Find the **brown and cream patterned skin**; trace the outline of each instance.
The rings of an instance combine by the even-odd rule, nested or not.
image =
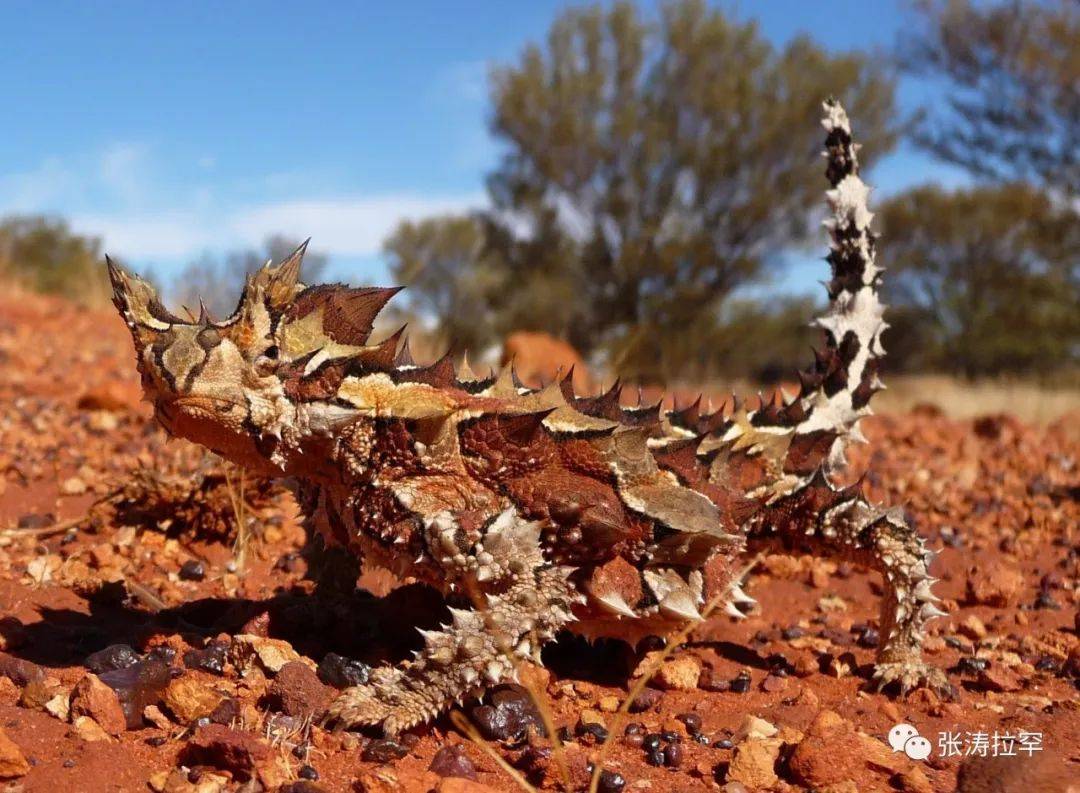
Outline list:
[[[461,697],[514,675],[510,655],[538,661],[541,647],[561,629],[634,641],[701,619],[701,605],[719,596],[732,618],[743,616],[734,603],[748,600],[737,580],[743,554],[768,546],[796,546],[860,561],[882,572],[885,584],[877,681],[949,690],[944,674],[921,661],[923,626],[939,612],[928,571],[933,555],[897,511],[868,504],[858,487],[840,488],[831,484],[879,382],[882,316],[869,213],[846,115],[836,102],[825,104],[831,240],[830,309],[817,321],[826,341],[797,396],[750,409],[739,405],[709,414],[696,405],[666,413],[657,406],[621,407],[618,387],[600,396],[578,397],[568,379],[536,391],[520,385],[511,369],[484,379],[445,358],[427,366],[413,363],[402,333],[370,343],[373,318],[397,290],[300,284],[303,246],[278,266],[269,264],[249,279],[234,315],[224,321],[185,321],[167,312],[148,283],[109,262],[117,305],[133,335],[144,386],[165,429],[265,474],[294,477],[312,528],[356,555],[434,585],[466,608],[452,609],[452,624],[424,634],[425,646],[410,662],[377,670],[369,684],[345,690],[331,711],[345,725],[380,725],[391,734],[431,718]]]

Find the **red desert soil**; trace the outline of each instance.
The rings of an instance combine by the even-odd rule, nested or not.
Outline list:
[[[234,501],[240,496],[239,477],[182,442],[168,442],[141,405],[131,343],[121,323],[109,313],[92,313],[36,296],[0,297],[0,791],[510,791],[516,785],[477,744],[470,743],[446,717],[393,743],[362,734],[334,732],[319,726],[334,685],[364,678],[368,665],[403,656],[416,645],[412,625],[438,622],[439,602],[417,587],[403,586],[381,599],[360,590],[349,599],[316,596],[307,574],[310,557],[291,497],[274,484],[247,482],[242,509],[253,537],[243,567],[236,566]],[[866,422],[871,443],[854,454],[856,467],[873,462],[875,473],[866,481],[875,496],[904,506],[933,547],[940,549],[937,590],[949,615],[932,623],[926,651],[960,691],[950,703],[922,691],[899,700],[869,691],[879,588],[874,577],[849,565],[789,556],[766,557],[753,569],[747,590],[761,602],[747,619],[714,618],[673,655],[625,721],[612,712],[626,695],[638,659],[618,643],[593,646],[565,637],[546,652],[548,672],[534,672],[566,743],[563,755],[573,789],[586,789],[588,765],[609,740],[601,791],[1065,790],[1080,777],[1080,641],[1076,635],[1080,443],[1074,418],[1039,430],[1002,415],[958,423],[931,409]],[[543,790],[561,786],[550,741],[537,735],[535,714],[518,688],[490,695],[464,709],[492,739],[491,747]],[[894,723],[913,724],[933,744],[933,755],[923,763],[887,747],[887,734]],[[1006,751],[1001,735],[1042,735],[1041,750]],[[394,583],[366,572],[360,584],[382,596]],[[942,756],[939,733],[954,733],[961,754]]]

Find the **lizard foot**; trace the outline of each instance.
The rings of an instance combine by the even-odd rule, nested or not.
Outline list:
[[[898,686],[902,696],[917,688],[927,688],[946,700],[953,701],[959,696],[957,690],[942,670],[918,660],[908,662],[883,662],[875,665],[873,676],[878,692],[889,686]]]

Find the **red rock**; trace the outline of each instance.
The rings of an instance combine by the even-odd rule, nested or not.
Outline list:
[[[269,688],[268,696],[285,714],[304,718],[322,716],[337,692],[321,682],[315,672],[302,662],[293,661],[283,665]]]
[[[237,778],[243,780],[249,779],[256,772],[255,768],[272,756],[272,750],[268,745],[253,734],[215,724],[197,728],[193,737],[181,754],[184,762],[189,765],[208,765],[231,772]]]
[[[30,766],[22,751],[7,735],[0,727],[0,779],[10,779],[22,776],[29,772]]]
[[[15,657],[6,653],[0,652],[0,677],[7,677],[18,686],[23,687],[32,681],[42,680],[46,677],[44,669],[30,662]]]
[[[1065,791],[1076,790],[1076,775],[1066,765],[1064,757],[1045,751],[1029,757],[1025,755],[986,757],[975,755],[965,757],[958,769],[956,793],[1012,793],[1016,791]]]
[[[77,401],[76,406],[79,410],[94,411],[100,410],[107,411],[120,411],[134,409],[139,403],[141,396],[135,388],[127,388],[123,383],[112,381],[85,390]]]
[[[728,770],[728,779],[741,783],[754,790],[771,788],[779,781],[774,769],[783,743],[779,738],[757,738],[747,740],[739,744],[736,748]]]
[[[459,777],[446,777],[441,780],[435,789],[435,793],[498,793],[497,789],[488,786],[475,781]]]
[[[979,672],[977,683],[982,689],[998,692],[1010,692],[1020,690],[1023,686],[1023,682],[1018,674],[1002,664],[992,663],[989,667]]]
[[[1003,560],[995,560],[987,564],[973,568],[968,572],[967,585],[968,599],[974,603],[997,607],[1006,607],[1018,599],[1024,585],[1024,580],[1020,571],[1015,565]]]
[[[127,719],[116,692],[93,673],[89,673],[78,682],[72,692],[70,704],[70,713],[72,717],[87,716],[93,719],[110,735],[119,736],[127,726]]]
[[[919,768],[901,753],[895,753],[885,744],[856,730],[855,726],[835,712],[822,709],[808,728],[802,741],[797,745],[788,762],[789,773],[794,781],[812,789],[820,789],[851,780],[860,791],[891,791],[890,778],[898,774],[904,774],[910,789],[931,793],[932,789]]]
[[[180,723],[186,725],[202,717],[210,715],[227,697],[193,675],[186,675],[172,680],[163,692],[162,700],[164,704]]]

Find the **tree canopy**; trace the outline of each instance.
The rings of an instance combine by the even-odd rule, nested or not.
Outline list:
[[[66,221],[59,218],[44,216],[13,216],[0,221],[0,273],[40,292],[62,295],[88,304],[105,303],[109,290],[101,253],[101,241],[97,238],[73,233]]]
[[[924,29],[909,38],[902,50],[904,68],[918,75],[945,80],[947,102],[937,103],[916,132],[916,139],[941,158],[960,165],[979,176],[1001,181],[1028,180],[1073,197],[1080,195],[1080,5],[1074,0],[1008,0],[990,3],[967,0],[922,0],[919,5]]]
[[[923,368],[952,370],[969,376],[1007,372],[1046,372],[1080,364],[1080,220],[1074,211],[1029,185],[1018,183],[1001,186],[984,186],[949,192],[936,187],[921,187],[891,199],[878,208],[878,222],[884,234],[878,260],[889,270],[884,284],[890,301],[903,307],[899,317],[921,339],[918,351],[903,345]]]
[[[737,22],[697,0],[664,4],[656,20],[644,19],[630,2],[570,9],[555,21],[544,44],[529,45],[516,62],[495,68],[492,74],[492,130],[507,152],[487,181],[493,208],[482,216],[484,285],[497,284],[498,307],[490,328],[544,330],[567,339],[585,353],[605,353],[621,374],[648,378],[660,376],[656,344],[684,337],[689,327],[713,328],[725,297],[767,272],[780,250],[808,239],[822,196],[820,104],[830,94],[841,96],[868,145],[861,158],[868,164],[895,143],[893,80],[881,61],[868,54],[830,54],[803,36],[777,50],[752,23]],[[461,283],[434,278],[412,281],[412,291],[447,324]],[[426,243],[400,272],[436,271],[461,251],[430,226]],[[677,369],[673,345],[668,345],[667,362]]]

